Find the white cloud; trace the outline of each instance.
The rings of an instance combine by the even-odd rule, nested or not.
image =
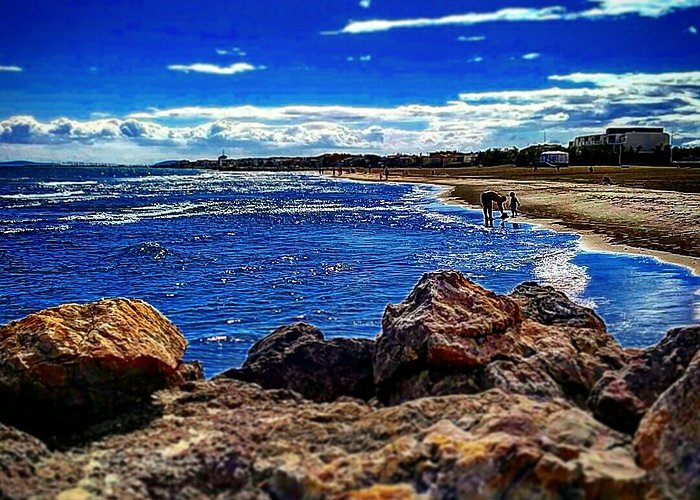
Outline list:
[[[216,48],[215,51],[217,54],[222,56],[227,55],[235,55],[243,57],[247,55],[247,53],[243,51],[238,47],[234,47],[229,50],[227,49]]]
[[[587,17],[591,18],[600,17],[618,16],[628,14],[635,14],[640,16],[658,18],[669,14],[674,11],[678,10],[687,9],[700,6],[700,0],[589,0],[590,3],[599,4],[596,8],[591,9],[578,14],[581,17]]]
[[[360,0],[358,5],[363,8],[368,9],[366,8],[370,8],[371,4],[371,0]]]
[[[24,69],[20,67],[15,65],[0,65],[0,72],[22,72]]]
[[[372,60],[372,56],[370,55],[362,55],[358,57],[351,56],[347,57],[346,60],[351,62],[353,61],[368,62]]]
[[[562,7],[550,7],[542,9],[524,8],[506,8],[495,12],[471,13],[446,16],[438,18],[426,18],[391,20],[376,20],[354,21],[349,23],[340,31],[336,33],[356,34],[383,31],[399,28],[414,28],[451,25],[470,25],[482,23],[502,21],[544,21],[561,19],[565,11]]]
[[[342,30],[323,32],[327,34],[358,34],[385,31],[401,28],[417,28],[453,25],[472,25],[484,23],[503,22],[534,22],[557,21],[571,21],[579,19],[597,19],[609,17],[617,17],[630,14],[646,17],[658,18],[669,14],[675,11],[700,7],[700,0],[588,0],[596,6],[586,10],[569,12],[564,6],[554,6],[542,8],[506,8],[490,12],[475,12],[451,15],[434,18],[384,19],[377,19],[349,22]]]
[[[542,55],[539,53],[531,52],[533,53],[527,53],[523,55],[522,54],[522,59],[527,60],[534,60],[540,57]]]
[[[476,56],[469,59],[468,62],[473,63],[479,63],[483,61],[483,57],[481,56]]]
[[[257,67],[250,64],[240,62],[242,63],[235,63],[228,66],[219,66],[214,64],[204,63],[195,63],[187,65],[177,64],[169,65],[167,69],[188,73],[193,72],[220,75],[231,75],[255,70],[264,69],[261,65]]]
[[[479,42],[484,40],[487,38],[484,36],[468,36],[470,37],[464,36],[460,36],[456,39],[461,42]]]
[[[566,113],[562,112],[557,113],[545,115],[541,118],[545,121],[552,122],[557,122],[566,121],[569,119],[570,115]]]
[[[553,75],[548,78],[553,81],[560,81],[580,84],[585,83],[593,84],[599,87],[619,87],[625,89],[636,87],[681,87],[696,86],[700,85],[700,71],[686,72],[648,73],[624,73],[620,74],[604,73],[575,73],[567,75]]]
[[[575,135],[598,132],[608,126],[656,125],[685,132],[679,139],[688,143],[700,136],[700,76],[699,72],[645,74],[577,73],[551,76],[550,80],[560,86],[536,89],[462,93],[459,100],[437,105],[406,104],[398,106],[376,107],[329,105],[190,107],[144,111],[122,118],[104,118],[96,114],[92,120],[82,121],[63,118],[44,122],[30,116],[15,116],[0,121],[0,158],[34,157],[54,150],[57,157],[87,151],[116,153],[123,150],[124,158],[151,157],[158,150],[161,158],[210,156],[221,147],[238,155],[315,154],[330,150],[389,153],[399,151],[410,153],[438,149],[475,149],[513,144],[523,146],[537,139],[544,128],[552,140],[566,142]]]
[[[698,33],[698,29],[694,26],[690,26],[687,30],[690,34],[695,35],[699,34]]]

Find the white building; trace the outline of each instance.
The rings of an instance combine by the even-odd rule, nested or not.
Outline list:
[[[542,152],[540,158],[540,162],[543,163],[559,166],[560,165],[569,165],[569,153],[560,151],[548,151],[546,152]]]
[[[590,135],[577,137],[570,143],[570,147],[612,146],[617,149],[622,145],[627,150],[632,149],[638,152],[645,153],[654,153],[657,147],[662,148],[670,144],[670,137],[668,133],[665,133],[663,128],[639,127],[631,127],[629,128],[608,128],[604,134]]]

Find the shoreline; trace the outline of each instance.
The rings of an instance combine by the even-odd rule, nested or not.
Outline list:
[[[517,221],[537,226],[558,232],[564,232],[573,233],[579,236],[578,242],[581,249],[588,252],[615,253],[632,256],[650,257],[664,263],[683,267],[695,276],[700,276],[700,257],[679,254],[674,252],[639,246],[629,245],[613,242],[611,236],[599,233],[576,226],[556,217],[549,218],[530,214],[531,215],[520,214]],[[456,195],[455,191],[458,187],[473,184],[482,184],[486,181],[502,183],[507,180],[484,177],[464,178],[449,178],[437,179],[424,176],[396,176],[387,181],[397,183],[428,184],[442,188],[438,196],[442,202],[460,205],[475,210],[480,210],[481,206]],[[368,182],[388,182],[362,173],[345,173],[340,177],[332,177],[327,174],[323,174],[332,178]]]

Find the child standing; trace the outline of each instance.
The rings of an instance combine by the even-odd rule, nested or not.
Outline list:
[[[514,217],[519,214],[518,213],[518,208],[520,205],[520,203],[516,196],[515,192],[510,192],[510,202],[511,216]]]

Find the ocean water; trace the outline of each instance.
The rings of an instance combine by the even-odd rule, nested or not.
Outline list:
[[[533,280],[553,285],[594,309],[607,321],[608,329],[624,346],[648,346],[658,341],[670,327],[700,322],[700,280],[683,268],[640,257],[581,251],[576,234],[560,233],[510,221],[491,229],[483,227],[480,212],[439,201],[437,187],[413,184],[352,182],[303,173],[232,173],[154,169],[56,168],[0,168],[0,324],[46,307],[118,296],[142,298],[155,306],[179,326],[190,342],[186,357],[202,361],[208,376],[242,363],[251,344],[280,325],[302,320],[320,327],[327,336],[376,336],[386,304],[403,300],[424,272],[444,268],[457,269],[486,287],[505,294],[522,281]]]

